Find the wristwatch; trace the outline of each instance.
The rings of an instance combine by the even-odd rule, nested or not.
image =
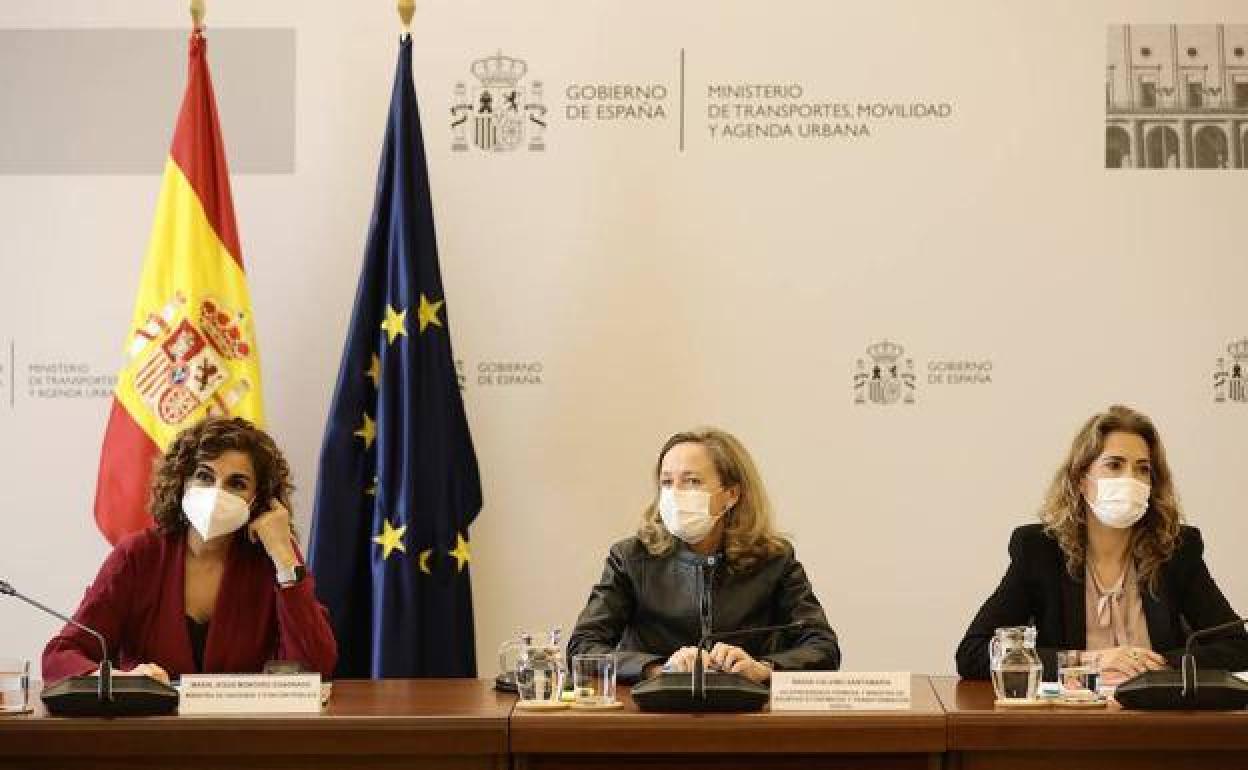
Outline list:
[[[276,574],[277,581],[280,587],[285,588],[295,585],[302,581],[306,575],[306,568],[301,564],[297,564],[286,570],[279,569]]]

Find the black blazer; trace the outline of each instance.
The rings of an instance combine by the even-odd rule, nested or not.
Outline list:
[[[1059,544],[1036,523],[1016,528],[1008,545],[1011,562],[1000,584],[979,610],[955,652],[958,672],[963,678],[986,679],[990,676],[988,646],[996,627],[1034,625],[1037,630],[1037,646],[1048,680],[1056,677],[1056,650],[1086,648],[1085,583],[1069,576]],[[1152,648],[1165,656],[1170,665],[1177,668],[1188,633],[1234,620],[1238,617],[1211,577],[1203,559],[1203,543],[1198,529],[1184,526],[1174,555],[1160,568],[1156,597],[1142,584],[1141,597]],[[1198,666],[1239,671],[1248,669],[1248,636],[1242,628],[1198,643],[1195,656]]]

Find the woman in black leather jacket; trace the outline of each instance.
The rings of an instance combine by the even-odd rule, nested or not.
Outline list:
[[[649,677],[663,670],[691,671],[700,637],[709,633],[802,622],[800,630],[743,638],[738,644],[716,643],[705,660],[710,666],[741,674],[757,682],[767,682],[773,670],[835,670],[841,664],[837,639],[790,544],[774,532],[768,498],[751,457],[736,438],[720,430],[706,429],[673,435],[661,449],[656,469],[656,498],[645,508],[637,535],[612,545],[601,580],[596,584],[568,642],[568,655],[616,652],[619,678],[626,683]]]

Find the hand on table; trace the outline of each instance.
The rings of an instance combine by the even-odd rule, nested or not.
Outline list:
[[[115,671],[113,675],[120,676],[146,676],[161,682],[166,685],[170,685],[170,678],[167,672],[159,665],[152,663],[144,663],[138,665],[131,669],[126,671]]]
[[[761,684],[769,680],[771,673],[771,667],[756,660],[742,648],[720,642],[715,644],[709,654],[710,661],[721,670],[740,674],[754,682]]]
[[[1160,670],[1168,667],[1164,657],[1150,649],[1130,646],[1122,646],[1098,651],[1100,657],[1101,672],[1116,672],[1129,678],[1146,671]]]
[[[666,671],[691,672],[697,659],[698,647],[687,646],[679,649],[670,656],[664,667]],[[709,653],[702,652],[703,665],[707,667],[711,666]]]

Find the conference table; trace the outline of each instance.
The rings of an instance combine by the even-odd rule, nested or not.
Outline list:
[[[1248,769],[1248,710],[1220,712],[1128,711],[1114,705],[1098,710],[1069,710],[1051,706],[1038,710],[1015,710],[994,708],[994,693],[989,682],[943,677],[930,680],[947,714],[948,734],[947,767],[953,770],[1127,769],[1146,770],[1150,768],[1218,770]]]
[[[602,770],[637,767],[659,770],[686,768],[714,768],[737,770],[772,768],[801,768],[813,770],[921,768],[935,770],[942,767],[947,732],[944,713],[927,676],[912,676],[912,706],[899,711],[821,713],[809,712],[764,712],[741,714],[673,714],[640,712],[624,687],[616,695],[624,707],[617,711],[512,712],[510,744],[516,770]]]
[[[443,768],[447,770],[508,769],[508,722],[516,697],[495,692],[485,680],[336,680],[328,706],[319,714],[224,716],[178,716],[110,719],[49,717],[38,705],[33,715],[0,717],[0,768],[85,770],[107,768],[168,768],[244,770],[251,768],[286,770],[374,768]]]
[[[0,717],[0,768],[165,768],[344,768],[549,769],[665,768],[801,768],[808,770],[915,768],[963,770],[1065,768],[1147,768],[1225,770],[1248,767],[1248,712],[1128,712],[1115,707],[1094,711],[1046,709],[1019,711],[994,708],[990,684],[914,675],[910,708],[896,711],[723,714],[652,714],[639,711],[625,687],[619,693],[624,708],[613,711],[530,712],[515,708],[515,696],[495,692],[486,680],[424,680],[336,681],[328,708],[315,715],[182,716],[116,719],[50,717],[37,705],[34,714]]]

